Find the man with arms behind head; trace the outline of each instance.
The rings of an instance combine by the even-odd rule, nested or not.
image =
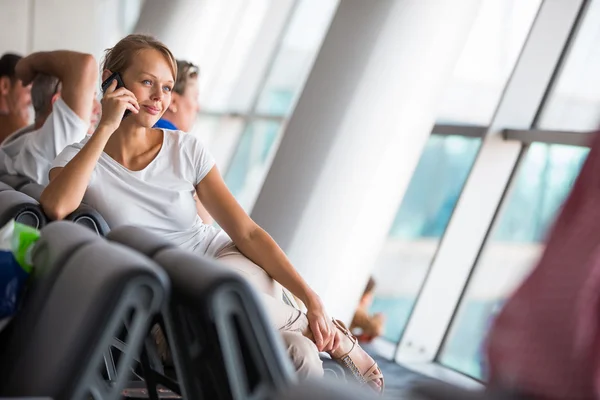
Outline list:
[[[22,57],[18,55],[10,53],[6,53],[0,57],[0,144],[8,136],[15,131],[22,128],[28,124],[29,118],[29,107],[31,104],[30,85],[23,85],[22,81],[16,77],[15,68],[18,62]]]
[[[54,159],[67,145],[83,140],[91,125],[93,110],[98,108],[95,98],[95,89],[97,84],[98,70],[97,64],[92,55],[68,51],[36,52],[20,60],[16,66],[16,76],[26,84],[33,82],[32,91],[32,100],[35,112],[35,125],[16,132],[3,143],[1,148],[7,157],[4,167],[6,173],[23,175],[41,184],[47,184],[49,170]]]

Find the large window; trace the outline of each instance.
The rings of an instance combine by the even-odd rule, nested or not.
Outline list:
[[[396,343],[401,337],[430,266],[435,257],[440,243],[481,144],[481,137],[468,137],[466,130],[455,129],[456,134],[466,136],[444,136],[432,135],[423,154],[400,207],[385,244],[377,260],[373,274],[377,284],[372,310],[386,315],[385,339]],[[478,133],[482,136],[491,120],[505,86],[523,45],[540,4],[541,0],[484,0],[454,71],[450,84],[443,97],[438,122],[455,124],[484,126]]]
[[[261,188],[283,133],[283,128],[287,119],[291,114],[296,101],[301,92],[338,4],[338,0],[300,0],[282,40],[263,85],[250,112],[254,117],[249,118],[239,140],[238,145],[229,163],[225,177],[226,182],[239,202],[247,211],[251,210]]]
[[[225,176],[225,180],[229,188],[238,201],[246,210],[250,209],[259,192],[267,172],[266,166],[269,164],[280,139],[281,121],[258,119],[249,122],[242,135]]]
[[[560,144],[534,142],[524,148],[526,152],[522,158],[477,261],[461,301],[449,329],[439,357],[441,363],[476,378],[485,379],[484,343],[491,323],[506,300],[523,281],[535,265],[544,249],[544,240],[561,206],[568,194],[588,153],[588,148]],[[558,136],[556,132],[539,130],[535,140],[562,137],[562,143],[568,143],[574,132],[597,128],[600,102],[600,79],[595,67],[600,65],[600,57],[594,46],[600,35],[598,24],[600,16],[600,0],[589,3],[574,41],[568,44],[564,60],[558,68],[560,72],[551,90],[536,128],[567,132]]]
[[[433,134],[430,138],[422,155],[397,214],[385,245],[376,262],[374,277],[377,283],[376,296],[371,308],[373,312],[381,312],[386,315],[385,339],[394,342],[399,340],[440,240],[445,230],[479,148],[481,140],[476,138],[469,138],[458,136],[441,136]]]
[[[491,120],[506,83],[516,62],[528,32],[542,0],[484,0],[479,13],[460,58],[454,71],[452,79],[444,96],[437,121],[448,123],[487,125]]]
[[[480,379],[484,377],[483,343],[491,321],[506,299],[530,271],[535,264],[543,249],[543,239],[559,208],[569,191],[588,152],[586,148],[570,146],[535,143],[530,146],[519,170],[514,185],[506,199],[491,235],[483,250],[465,295],[460,305],[441,354],[441,363]]]
[[[600,128],[600,73],[600,51],[598,51],[598,44],[600,40],[600,1],[591,1],[576,40],[571,48],[557,84],[553,89],[551,98],[547,106],[540,124],[540,128],[556,130],[577,131],[594,130]]]

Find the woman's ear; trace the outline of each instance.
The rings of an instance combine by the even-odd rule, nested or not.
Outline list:
[[[103,82],[113,73],[110,70],[106,69],[104,69],[102,75],[102,82]]]

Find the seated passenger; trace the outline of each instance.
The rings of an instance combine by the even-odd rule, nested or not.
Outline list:
[[[351,324],[350,329],[358,338],[362,342],[369,342],[383,333],[385,319],[383,314],[377,313],[373,315],[369,315],[368,311],[373,299],[375,284],[375,280],[370,277],[359,303]]]
[[[78,142],[84,138],[90,126],[95,101],[94,93],[97,82],[97,64],[91,55],[67,51],[56,51],[34,53],[20,60],[16,67],[17,76],[26,84],[33,82],[31,95],[35,113],[35,121],[33,126],[24,128],[10,135],[1,146],[7,160],[0,167],[1,172],[26,176],[36,182],[44,185],[48,183],[48,174],[53,160],[67,145]]]
[[[200,108],[199,103],[199,67],[187,61],[177,60],[177,73],[176,82],[173,88],[171,103],[163,115],[156,124],[154,128],[160,128],[176,130],[180,130],[184,132],[189,132],[192,128]]]
[[[192,63],[185,61],[177,60],[177,75],[175,84],[173,88],[171,103],[169,107],[155,125],[154,127],[189,132],[192,128],[200,109],[199,102],[199,68]],[[194,196],[198,214],[205,224],[212,224],[214,220],[199,200],[195,193]]]
[[[152,128],[170,104],[178,67],[171,53],[163,44],[148,36],[131,34],[107,51],[103,67],[103,80],[115,72],[119,72],[126,87],[117,89],[114,80],[103,95],[101,120],[94,134],[79,143],[68,146],[56,159],[50,172],[50,182],[41,196],[41,203],[46,213],[54,219],[62,219],[78,207],[83,199],[102,214],[110,226],[133,225],[147,229],[168,239],[183,249],[202,255],[212,256],[247,279],[261,294],[262,302],[274,326],[286,335],[295,335],[296,345],[292,355],[297,367],[313,370],[313,375],[324,373],[317,351],[328,351],[334,359],[352,366],[357,379],[365,381],[376,390],[382,390],[383,378],[377,365],[342,325],[328,316],[320,299],[296,271],[283,252],[268,234],[254,223],[238,204],[227,188],[209,153],[197,137],[177,131]],[[309,311],[305,314],[283,302],[273,279],[279,282],[304,302]],[[202,223],[197,214],[192,195],[194,191],[227,234],[216,228]],[[132,113],[123,118],[126,109]]]
[[[15,68],[18,62],[22,57],[16,54],[6,53],[0,59],[0,144],[12,133],[28,125],[29,121],[29,108],[31,104],[31,89],[30,85],[24,85],[22,81],[18,79],[15,72]]]

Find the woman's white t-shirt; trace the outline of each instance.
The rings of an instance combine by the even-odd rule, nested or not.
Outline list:
[[[154,160],[143,170],[133,171],[126,168],[103,152],[93,172],[83,201],[98,211],[112,228],[124,225],[132,225],[147,229],[171,241],[179,247],[199,253],[213,255],[229,243],[229,238],[217,228],[204,224],[198,215],[194,198],[195,188],[214,166],[215,160],[197,137],[180,131],[163,130],[163,145]],[[91,137],[87,137],[80,142],[66,147],[53,162],[52,168],[65,166],[82,148]]]

